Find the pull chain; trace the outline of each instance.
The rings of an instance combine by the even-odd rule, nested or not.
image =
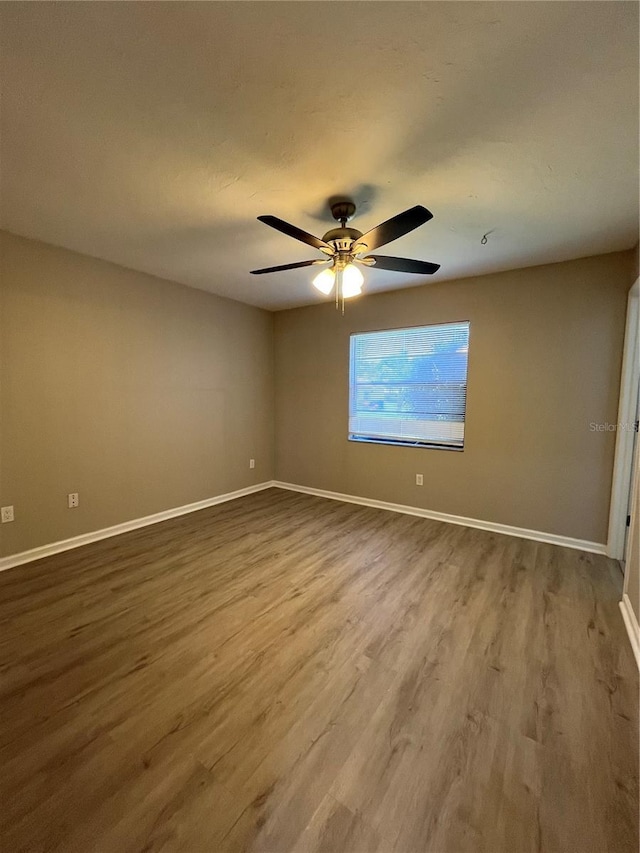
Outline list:
[[[345,312],[344,305],[344,296],[342,282],[342,271],[337,271],[336,276],[336,310],[339,310],[339,301],[341,304],[341,313],[343,317]],[[341,226],[344,230],[348,219],[344,217],[340,219]]]

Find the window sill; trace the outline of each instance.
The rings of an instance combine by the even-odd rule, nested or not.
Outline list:
[[[464,446],[444,444],[420,442],[408,442],[389,440],[357,437],[349,435],[347,441],[363,444],[374,444],[378,445],[428,449],[453,451],[460,452],[464,451]]]

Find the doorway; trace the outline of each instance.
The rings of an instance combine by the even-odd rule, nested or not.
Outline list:
[[[633,483],[634,457],[637,452],[637,426],[640,380],[640,279],[635,282],[629,293],[622,368],[614,466],[607,547],[607,555],[620,561],[625,561],[625,550],[630,541],[628,522]]]

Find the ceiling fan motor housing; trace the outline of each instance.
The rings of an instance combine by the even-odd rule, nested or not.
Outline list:
[[[355,241],[361,237],[362,233],[356,229],[345,227],[341,227],[329,230],[323,237],[323,241],[333,246],[337,252],[348,252]]]

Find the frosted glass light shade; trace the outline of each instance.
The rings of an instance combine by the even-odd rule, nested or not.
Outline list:
[[[358,268],[349,262],[345,267],[342,273],[342,295],[345,299],[360,295],[364,279],[362,274]]]
[[[313,284],[321,293],[328,295],[333,288],[335,279],[335,271],[331,268],[326,268],[313,278]]]

